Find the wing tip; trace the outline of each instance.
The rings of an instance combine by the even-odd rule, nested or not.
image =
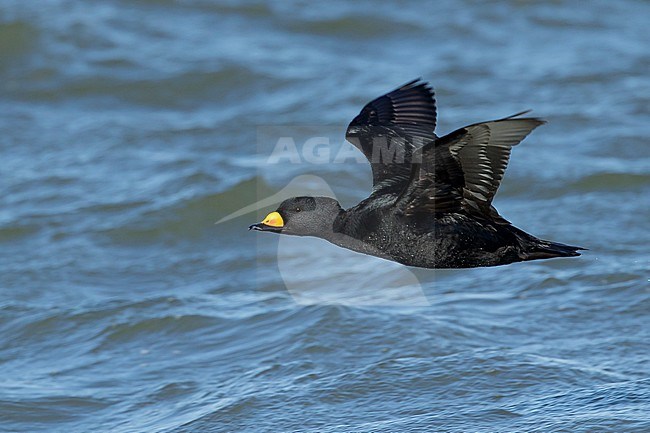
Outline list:
[[[416,77],[416,78],[398,87],[398,89],[406,88],[411,87],[416,87],[415,85],[426,83],[426,82],[421,83],[422,81],[422,77],[420,76],[421,77]]]
[[[412,90],[413,89],[422,88],[426,90],[430,93],[433,93],[433,88],[428,81],[422,79],[422,77],[418,77],[414,79],[403,84],[395,89],[390,93],[398,91]]]
[[[518,117],[532,112],[534,110],[530,109],[526,109],[526,110],[521,111],[511,115],[503,118],[502,120],[510,119]]]
[[[537,122],[540,125],[548,123],[546,119],[538,117],[524,117],[526,118],[519,117],[525,115],[532,112],[534,110],[530,109],[527,109],[497,120],[498,121],[513,120],[529,120]]]

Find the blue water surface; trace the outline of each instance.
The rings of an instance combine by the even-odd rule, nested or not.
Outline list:
[[[642,1],[366,1],[350,2],[161,0],[41,1],[4,0],[0,10],[0,431],[18,432],[650,432],[650,146],[649,3]],[[277,193],[331,194],[350,207],[370,192],[370,167],[350,156],[336,162],[346,125],[367,101],[420,75],[436,88],[439,135],[469,123],[501,117],[527,109],[549,121],[517,147],[494,205],[515,225],[539,237],[589,248],[582,257],[467,270],[419,271],[332,247],[324,241],[245,231],[274,205],[215,224],[235,211]],[[281,136],[293,139],[299,159],[269,160]],[[304,151],[307,139],[321,136],[332,153],[317,163]]]

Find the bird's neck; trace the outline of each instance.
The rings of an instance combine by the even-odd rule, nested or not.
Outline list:
[[[385,255],[375,246],[368,242],[360,236],[355,236],[347,230],[341,230],[344,228],[349,229],[352,222],[346,219],[346,215],[343,209],[334,220],[331,230],[319,234],[318,237],[322,238],[338,246],[354,251],[380,257],[385,257]]]

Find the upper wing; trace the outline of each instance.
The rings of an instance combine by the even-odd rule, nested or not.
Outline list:
[[[407,183],[410,172],[410,162],[414,149],[435,138],[436,112],[434,94],[429,84],[416,79],[368,103],[347,127],[346,139],[362,151],[372,166],[374,190],[389,185],[397,185]]]
[[[534,129],[545,122],[537,118],[515,118],[524,112],[506,118],[474,124],[459,129],[437,140],[429,142],[421,150],[421,161],[413,165],[409,186],[404,192],[398,204],[406,214],[414,214],[420,212],[446,212],[462,209],[497,215],[491,203],[503,177],[512,147],[518,144]]]

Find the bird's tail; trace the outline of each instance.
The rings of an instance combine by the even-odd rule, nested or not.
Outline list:
[[[523,261],[552,258],[557,257],[571,257],[580,256],[579,250],[585,250],[585,248],[542,240],[538,240],[537,244],[529,245],[527,250],[523,251],[520,255]]]
[[[520,259],[524,261],[553,258],[558,257],[575,257],[581,255],[580,250],[586,250],[586,248],[559,243],[540,239],[526,233],[518,229],[517,229],[519,241],[522,248],[519,253]]]

